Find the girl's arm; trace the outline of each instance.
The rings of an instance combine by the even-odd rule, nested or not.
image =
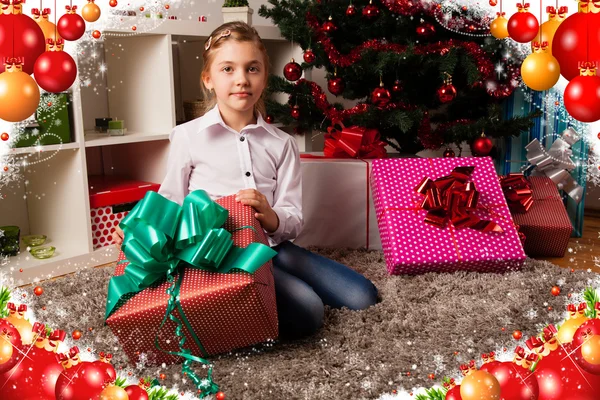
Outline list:
[[[300,232],[303,224],[302,207],[302,183],[301,168],[298,148],[295,138],[289,137],[277,170],[277,183],[274,195],[272,207],[279,219],[279,225],[276,231],[268,234],[277,243],[296,238]]]
[[[185,197],[188,193],[189,185],[189,178],[192,168],[192,162],[189,150],[190,148],[189,139],[186,131],[182,129],[174,128],[170,135],[170,139],[169,154],[167,164],[166,174],[158,193],[171,200],[176,202],[181,205]]]

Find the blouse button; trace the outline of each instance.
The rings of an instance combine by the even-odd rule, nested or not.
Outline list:
[[[244,174],[248,177],[252,176],[251,175],[251,174],[249,171]]]
[[[245,141],[245,137],[243,136],[241,136],[239,140],[242,142]]]

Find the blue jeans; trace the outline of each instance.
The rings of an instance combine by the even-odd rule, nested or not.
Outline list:
[[[322,256],[313,253],[286,240],[273,248],[279,253],[273,259],[275,285],[280,336],[284,338],[297,338],[309,335],[316,332],[323,325],[324,304],[334,308],[346,307],[353,310],[361,310],[377,303],[378,290],[373,283],[360,274],[346,266]]]

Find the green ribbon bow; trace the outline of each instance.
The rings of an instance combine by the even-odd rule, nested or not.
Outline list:
[[[185,268],[194,268],[223,273],[240,270],[251,274],[276,255],[274,250],[262,243],[252,243],[245,248],[240,248],[233,245],[231,233],[221,227],[228,217],[228,210],[212,201],[205,191],[197,190],[188,195],[181,206],[154,192],[149,192],[120,223],[125,237],[121,248],[129,263],[123,275],[112,277],[109,283],[105,319],[115,312],[130,296],[164,280],[173,282],[175,273],[179,271],[179,280],[166,290],[170,297],[166,313],[159,329],[163,326],[168,317],[177,324],[176,333],[180,338],[179,345],[181,352],[172,352],[161,349],[158,343],[158,333],[155,339],[155,344],[158,349],[185,358],[183,370],[196,383],[201,392],[213,393],[219,388],[212,381],[212,366],[209,370],[208,379],[201,380],[194,375],[190,367],[192,361],[210,364],[205,359],[191,355],[189,349],[182,348],[185,341],[183,330],[184,323],[195,342],[205,355],[204,349],[191,327],[179,303],[179,291]],[[170,313],[177,309],[182,321]]]

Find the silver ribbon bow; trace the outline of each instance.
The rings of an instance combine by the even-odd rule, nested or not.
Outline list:
[[[572,153],[571,146],[581,139],[580,135],[571,128],[569,128],[562,132],[561,137],[555,140],[550,149],[546,150],[542,144],[536,139],[532,140],[525,148],[527,152],[526,158],[533,167],[532,175],[537,176],[547,176],[561,189],[565,191],[569,196],[578,203],[582,200],[584,190],[570,174],[576,167],[575,163],[571,159]]]

